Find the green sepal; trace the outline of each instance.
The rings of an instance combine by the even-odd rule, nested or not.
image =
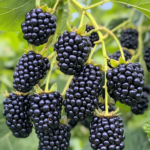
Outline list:
[[[130,60],[127,62],[133,63],[135,58],[135,57],[134,55],[131,59],[132,60]]]
[[[121,56],[119,59],[119,64],[127,64],[127,63]]]
[[[45,92],[39,87],[41,86],[37,85],[33,87],[35,88],[34,89],[37,94],[41,94]]]
[[[6,92],[2,92],[2,94],[5,98],[9,97],[9,94],[7,90],[4,91]]]
[[[24,53],[27,54],[29,50],[28,49],[24,49]]]
[[[112,59],[110,59],[110,63],[109,64],[114,68],[118,66],[119,64],[120,63],[116,60]]]
[[[47,4],[44,5],[40,7],[44,12],[47,12],[51,14],[56,11],[52,9],[47,6]]]
[[[38,53],[38,48],[36,46],[32,45],[32,50],[36,53]]]
[[[46,57],[48,53],[48,49],[46,49],[40,52],[40,54],[44,57]]]
[[[63,116],[60,120],[60,124],[65,125],[69,122],[69,119],[65,116]]]
[[[51,87],[49,91],[51,93],[57,91],[57,83],[54,83]]]
[[[86,28],[86,24],[82,25],[80,28],[79,27],[76,31],[77,34],[82,36],[85,32]]]

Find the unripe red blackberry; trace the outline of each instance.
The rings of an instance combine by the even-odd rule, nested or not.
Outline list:
[[[140,114],[144,114],[144,112],[148,109],[149,101],[149,96],[146,92],[142,92],[141,97],[141,98],[136,105],[131,107],[132,112],[137,115]]]
[[[30,117],[33,122],[35,126],[35,129],[41,132],[50,133],[56,128],[59,126],[60,122],[61,115],[62,103],[62,97],[58,91],[55,92],[51,93],[49,93],[35,94],[31,96],[30,101],[30,106],[29,115],[32,117]]]
[[[91,144],[92,149],[97,150],[123,150],[124,148],[124,139],[125,139],[123,126],[123,122],[121,117],[116,116],[109,118],[102,118],[95,116],[90,124],[89,131],[90,129],[90,135],[89,140]]]
[[[111,55],[109,55],[109,57],[110,59],[119,60],[119,59],[121,56],[120,50],[118,50],[118,51],[114,53]],[[130,54],[131,53],[126,50],[123,50],[124,55],[125,59],[125,61],[127,61],[131,59],[132,57],[132,55]],[[108,65],[111,69],[112,67],[109,63],[109,59],[108,61]]]
[[[45,133],[38,131],[36,131],[37,135],[39,139],[39,145],[38,150],[67,150],[69,146],[71,134],[70,132],[71,128],[69,124],[65,125],[59,125],[57,129],[55,129],[50,133]]]
[[[89,116],[93,115],[94,108],[97,106],[98,102],[98,97],[102,92],[102,84],[101,86],[102,78],[102,74],[99,67],[91,64],[89,64],[84,66],[82,72],[78,73],[73,79],[69,86],[69,88],[66,92],[64,103],[66,113],[67,113],[68,118],[72,119],[76,121],[80,121],[84,120],[87,116]]]
[[[46,57],[44,58],[41,57],[43,56],[32,51],[27,52],[29,53],[23,55],[19,60],[19,62],[16,66],[16,68],[13,76],[14,78],[13,85],[16,90],[20,92],[25,92],[23,93],[29,92],[32,88],[34,86],[38,83],[40,79],[43,79],[46,74],[46,71],[50,69],[50,65],[49,61]]]
[[[43,12],[43,10],[39,8],[35,9],[34,9],[27,13],[25,18],[25,22],[23,22],[21,26],[22,30],[23,34],[24,32],[23,38],[27,40],[27,42],[36,46],[42,45],[43,44],[47,42],[49,37],[55,33],[56,27],[56,17],[53,15],[47,12]]]
[[[150,86],[148,85],[144,85],[143,90],[143,92],[146,92],[149,96],[150,92]]]
[[[147,68],[147,69],[150,73],[150,46],[147,46],[145,49],[144,54],[144,58]]]
[[[133,50],[137,49],[138,45],[138,31],[133,29],[125,29],[127,30],[123,30],[121,34],[121,43],[122,47],[125,47],[129,49],[133,49]]]
[[[112,69],[107,71],[107,79],[108,79],[107,83],[109,95],[116,101],[119,100],[120,102],[130,106],[136,105],[136,103],[140,100],[142,91],[143,91],[144,81],[144,71],[139,63],[129,63],[127,64],[121,64],[115,68]]]
[[[9,97],[6,98],[3,103],[4,104],[4,108],[3,115],[6,116],[6,123],[9,128],[12,132],[15,137],[20,138],[25,138],[29,136],[32,130],[32,123],[30,121],[28,113],[29,109],[29,100],[30,96],[28,95],[16,95],[15,93],[11,93],[10,92]]]
[[[99,36],[98,36],[97,32],[92,32],[92,33],[89,37],[92,44],[92,46],[93,48],[95,44],[93,43],[99,40]],[[86,25],[86,31],[88,32],[94,29],[96,29],[92,26]]]
[[[75,32],[68,32],[66,31],[62,34],[64,35],[59,36],[58,40],[59,41],[55,43],[55,50],[57,53],[57,58],[56,58],[58,62],[58,66],[59,66],[61,71],[65,74],[72,75],[74,75],[79,72],[83,70],[82,69],[84,65],[88,58],[89,54],[91,50],[91,43],[88,37],[76,35],[78,34]]]

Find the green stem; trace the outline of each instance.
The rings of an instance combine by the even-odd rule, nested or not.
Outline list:
[[[49,90],[49,82],[52,71],[55,61],[56,57],[55,55],[52,60],[50,70],[48,74],[47,80],[46,81],[45,92],[48,92]]]
[[[56,56],[56,51],[53,51],[47,58],[50,60],[55,54]]]
[[[66,92],[66,91],[68,88],[73,78],[73,76],[70,76],[66,85],[62,93],[62,96],[64,96]]]
[[[83,24],[84,17],[85,15],[85,11],[83,11],[81,16],[81,20],[80,22],[79,29]]]
[[[53,8],[55,11],[58,5],[60,0],[57,0]]]
[[[101,2],[99,2],[88,7],[85,7],[84,10],[87,10],[95,7],[99,5],[103,5],[105,3],[109,2],[111,0],[105,0]]]
[[[36,0],[36,5],[35,3],[37,9],[38,8],[40,7],[40,1],[42,0]]]

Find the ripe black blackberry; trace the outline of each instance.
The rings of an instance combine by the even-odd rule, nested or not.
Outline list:
[[[24,95],[16,95],[15,93],[11,93],[10,92],[9,97],[6,98],[3,103],[4,104],[4,108],[3,115],[6,116],[6,123],[9,128],[12,132],[15,137],[20,138],[25,138],[29,136],[32,130],[32,123],[30,121],[28,113],[29,109],[29,100],[30,96],[28,95],[22,96]]]
[[[138,31],[133,29],[125,29],[127,30],[123,30],[121,34],[121,43],[122,47],[125,47],[129,49],[133,49],[133,50],[137,49],[138,45]]]
[[[23,93],[29,92],[32,88],[34,86],[38,83],[40,79],[43,79],[46,74],[46,71],[50,69],[50,64],[48,59],[46,58],[42,58],[42,55],[34,53],[33,51],[29,51],[28,53],[23,55],[19,60],[19,62],[16,66],[16,68],[13,76],[14,78],[13,85],[16,90],[20,92],[25,92]]]
[[[82,36],[77,35],[76,32],[68,32],[66,31],[62,34],[64,35],[59,36],[58,40],[59,41],[55,43],[55,50],[57,53],[57,58],[56,58],[59,63],[58,62],[58,67],[59,65],[61,71],[65,74],[71,75],[75,75],[76,73],[81,71],[84,65],[88,58],[89,54],[91,50],[90,46],[91,47],[92,46],[90,41],[88,37]]]
[[[147,68],[147,69],[150,73],[150,46],[147,46],[145,49],[144,54],[144,58]]]
[[[89,140],[91,144],[92,149],[97,150],[123,150],[124,146],[124,139],[125,139],[123,126],[123,122],[121,117],[115,116],[111,118],[102,118],[95,116],[90,124],[89,131],[90,129],[90,135]]]
[[[143,91],[144,81],[144,71],[139,63],[130,63],[126,64],[121,64],[115,68],[111,69],[113,70],[108,70],[107,75],[108,83],[107,81],[108,91],[110,95],[115,101],[119,100],[120,102],[130,106],[136,105],[136,103],[140,100],[142,91]]]
[[[102,84],[101,86],[102,78],[102,74],[99,67],[91,64],[89,64],[84,66],[82,72],[78,73],[73,79],[69,86],[69,88],[66,92],[64,103],[66,113],[67,113],[68,118],[72,119],[76,121],[80,121],[84,120],[87,116],[91,116],[93,113],[95,106],[97,106],[98,102],[98,97],[102,92]]]
[[[41,132],[50,133],[56,128],[59,126],[60,122],[61,115],[62,103],[62,97],[58,91],[51,93],[49,93],[35,94],[31,96],[30,101],[30,107],[29,113],[30,117],[33,122],[35,126],[35,129]]]
[[[78,122],[72,119],[70,119],[68,123],[71,127],[72,128],[74,128],[78,123]]]
[[[131,107],[132,112],[137,115],[140,114],[145,114],[143,113],[147,110],[149,103],[149,96],[146,92],[142,92],[141,97],[141,98],[136,105]]]
[[[99,36],[98,36],[97,32],[92,32],[92,33],[89,37],[93,47],[94,47],[95,44],[93,43],[99,40]],[[94,27],[92,26],[86,25],[86,31],[88,32],[94,29]]]
[[[27,40],[28,42],[29,43],[34,45],[37,46],[41,45],[47,42],[49,37],[55,33],[56,27],[56,17],[53,15],[47,12],[43,12],[43,10],[39,8],[35,9],[34,9],[27,13],[25,18],[25,22],[23,22],[21,26],[22,30],[23,34],[24,32],[23,38]]]
[[[148,85],[144,85],[143,90],[143,92],[146,92],[149,96],[150,92],[150,86]]]
[[[111,55],[109,55],[109,58],[112,59],[119,60],[119,59],[121,56],[120,50],[118,50],[118,51],[114,53]],[[127,61],[131,59],[132,57],[132,55],[130,54],[131,53],[126,50],[123,50],[125,59]],[[108,61],[108,65],[111,69],[112,67],[109,63],[109,59]]]
[[[69,124],[65,125],[59,125],[59,127],[58,128],[53,130],[52,132],[48,134],[41,132],[37,130],[36,132],[39,139],[39,145],[38,150],[67,150],[69,146],[69,142],[70,140],[71,134],[70,132],[71,128]]]

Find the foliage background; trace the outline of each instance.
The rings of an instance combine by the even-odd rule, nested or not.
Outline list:
[[[18,16],[15,15],[16,13],[10,18],[9,14],[0,15],[0,20],[1,24],[0,29],[0,92],[1,92],[7,89],[10,93],[13,88],[13,74],[15,66],[23,53],[23,49],[27,49],[28,45],[26,41],[23,39],[23,35],[20,31],[20,25],[24,19],[22,16],[27,12],[34,7],[34,0],[23,0],[26,5],[17,10]],[[143,130],[143,127],[148,110],[144,115],[136,116],[130,112],[130,108],[117,102],[116,107],[120,107],[121,116],[123,117],[124,121],[126,138],[125,143],[126,146],[124,150],[150,150],[150,145],[146,134]],[[94,17],[98,23],[107,27],[111,29],[127,19],[130,15],[133,10],[133,8],[121,4],[108,2],[108,3],[87,11],[91,12]],[[0,94],[0,150],[36,150],[38,146],[38,140],[36,136],[34,129],[31,135],[25,139],[18,139],[13,136],[6,125],[5,120],[2,114],[3,108],[3,102],[4,98],[2,94]],[[71,138],[69,150],[91,150],[88,140],[89,133],[88,129],[79,124],[72,130],[72,136]],[[80,15],[74,7],[70,7],[71,15],[69,16],[68,11],[67,4],[58,9],[64,9],[64,11],[61,26],[61,32],[65,31],[66,25],[66,18],[70,17],[71,21],[74,26],[78,27],[80,20]],[[59,91],[62,92],[68,77],[64,75],[58,70],[53,71],[52,77],[50,81],[50,84],[57,82]],[[0,5],[3,9],[0,10],[0,14],[3,14],[6,8],[12,8],[16,5],[20,6],[19,5],[19,0],[17,4],[15,1],[17,0],[7,1],[0,1]],[[118,50],[117,44],[111,38],[106,39],[106,47],[109,55],[117,50]],[[100,45],[93,56],[94,61],[103,64],[103,58],[101,49]],[[136,28],[140,22],[142,14],[137,11],[134,14],[132,22]],[[80,0],[78,1],[85,5],[90,5],[94,3],[99,2],[99,0]],[[143,37],[144,45],[145,47],[150,39],[150,33],[146,32]],[[46,2],[49,6],[53,6],[55,2],[54,0],[49,1],[47,0],[43,0],[42,3]],[[145,17],[143,26],[150,24],[150,20]],[[120,36],[120,29],[116,33],[118,39]],[[146,84],[150,84],[150,80],[146,80]],[[85,18],[84,21],[89,22],[87,18]],[[10,32],[4,32],[8,30]],[[16,18],[16,20],[13,19]],[[9,20],[9,22],[6,21]]]

